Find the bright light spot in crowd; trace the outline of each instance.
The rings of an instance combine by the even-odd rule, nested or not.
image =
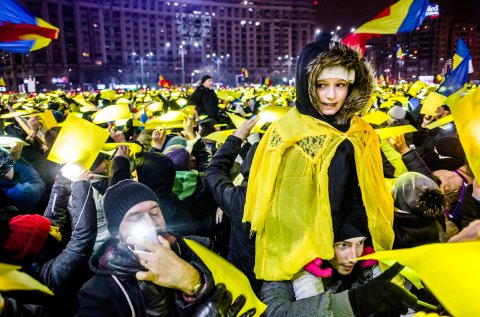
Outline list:
[[[356,28],[352,27],[350,31],[352,33],[356,31]]]
[[[62,175],[70,180],[76,180],[81,173],[82,170],[78,165],[70,163],[66,163],[61,169]]]
[[[315,34],[319,34],[321,31],[322,30],[318,28],[315,30]]]

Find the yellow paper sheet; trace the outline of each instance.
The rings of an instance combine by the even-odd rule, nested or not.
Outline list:
[[[381,111],[376,111],[372,113],[370,113],[362,117],[362,119],[371,124],[379,125],[390,119],[390,116],[387,114]]]
[[[451,107],[451,109],[454,120],[459,136],[470,166],[477,180],[480,180],[480,90],[477,89],[461,99]]]
[[[365,256],[359,259],[374,259],[379,260],[392,259],[410,268],[421,278],[423,282],[446,309],[454,316],[480,316],[480,305],[478,305],[480,278],[480,273],[478,269],[480,264],[480,240],[475,242],[445,243],[431,244],[413,248],[379,252]],[[458,265],[451,265],[455,263]]]
[[[227,130],[217,131],[210,134],[205,137],[207,139],[222,143],[224,143],[227,138],[236,130],[232,129],[229,129],[231,130]]]
[[[43,292],[50,295],[54,295],[52,291],[46,286],[42,284],[27,274],[22,272],[16,271],[21,267],[12,265],[0,263],[0,291],[28,290],[35,290]]]
[[[430,92],[424,101],[420,112],[422,114],[431,115],[435,115],[436,111],[436,110],[439,106],[443,105],[446,99],[446,97],[436,92]]]
[[[443,126],[444,125],[453,121],[454,120],[452,115],[448,115],[438,120],[437,120],[425,126],[425,128],[430,129],[432,129]]]
[[[105,130],[86,120],[78,118],[70,114],[65,121],[63,126],[48,156],[48,159],[59,164],[70,163],[76,164],[87,170],[91,167],[103,145],[109,137],[109,133]]]
[[[255,307],[256,308],[256,312],[255,316],[260,316],[266,308],[266,305],[259,300],[254,293],[246,276],[239,270],[229,262],[213,252],[192,240],[184,239],[187,244],[205,264],[211,272],[216,285],[223,282],[226,286],[227,290],[231,292],[233,299],[235,299],[241,295],[245,296],[246,302],[238,315],[241,315],[248,310]]]
[[[374,131],[379,135],[380,139],[384,139],[395,136],[403,134],[417,131],[417,129],[411,125],[401,125],[403,126],[398,126],[379,129],[375,129]]]
[[[115,105],[108,106],[102,109],[95,114],[93,121],[93,123],[98,124],[107,122],[112,121],[124,119],[128,119],[132,117],[132,115],[130,111],[129,106],[125,104]]]

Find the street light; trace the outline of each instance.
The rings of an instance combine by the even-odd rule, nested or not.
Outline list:
[[[145,57],[144,56],[142,56],[138,54],[135,52],[134,53],[133,51],[132,56],[137,56],[139,57],[141,72],[141,86],[143,86],[144,82],[144,67],[145,59],[146,58],[144,57],[152,58],[154,56],[153,52],[150,52],[145,55]]]
[[[185,76],[184,61],[184,57],[186,53],[186,51],[183,45],[180,45],[179,48],[179,52],[178,52],[181,57],[181,75],[182,81],[181,79],[182,86],[185,82]]]

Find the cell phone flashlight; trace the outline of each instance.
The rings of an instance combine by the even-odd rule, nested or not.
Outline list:
[[[157,230],[154,228],[152,228],[141,223],[138,223],[131,229],[128,236],[130,237],[137,238],[149,241],[156,244],[159,244]],[[129,248],[134,251],[138,251],[147,252],[152,251],[134,244],[133,245],[129,245]]]

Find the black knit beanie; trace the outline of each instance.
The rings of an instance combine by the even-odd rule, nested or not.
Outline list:
[[[123,180],[109,188],[107,190],[104,197],[104,212],[107,223],[108,230],[114,237],[119,229],[120,224],[128,210],[137,204],[147,201],[154,201],[158,203],[157,197],[151,189],[142,184],[132,180]]]
[[[203,85],[205,82],[206,81],[209,79],[214,79],[209,75],[205,75],[201,77],[201,80],[200,85]]]

